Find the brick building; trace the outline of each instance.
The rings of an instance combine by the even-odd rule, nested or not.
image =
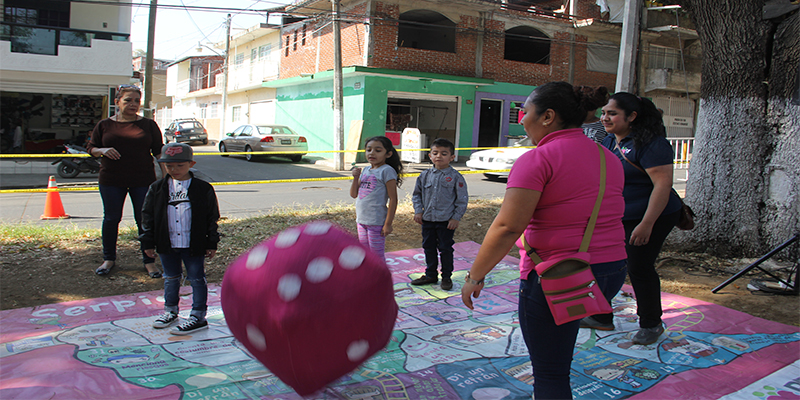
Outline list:
[[[578,0],[572,9],[561,0],[529,1],[484,1],[466,0],[419,2],[407,0],[356,0],[342,3],[340,14],[345,111],[345,138],[352,146],[371,136],[385,134],[394,138],[406,127],[417,128],[429,138],[445,137],[454,141],[458,147],[504,146],[509,136],[524,135],[516,117],[519,107],[535,86],[552,81],[566,81],[576,85],[604,86],[614,90],[622,24],[607,21],[594,0]],[[263,84],[277,90],[276,122],[288,124],[314,139],[311,146],[321,150],[332,148],[333,128],[331,107],[334,45],[329,1],[309,0],[285,7],[288,14],[281,29],[280,80]],[[644,20],[641,36],[638,75],[642,94],[649,90],[659,98],[668,114],[672,100],[692,103],[686,112],[693,118],[695,108],[691,97],[699,92],[699,71],[693,75],[681,70],[685,88],[674,86],[676,63],[660,68],[652,63],[652,47],[676,60],[676,51],[700,53],[693,30],[680,27],[683,37],[676,39],[672,29],[651,29]],[[348,131],[361,135],[360,141],[348,137]],[[650,12],[652,21],[659,21],[658,12]],[[621,7],[621,2],[609,1],[612,5]]]

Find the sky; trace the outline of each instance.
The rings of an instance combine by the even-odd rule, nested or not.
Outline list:
[[[199,42],[213,48],[213,43],[225,43],[225,20],[228,13],[232,14],[231,33],[246,29],[266,21],[266,13],[260,13],[244,10],[262,10],[276,7],[291,1],[283,0],[159,0],[156,21],[156,30],[154,52],[157,59],[175,60],[185,57],[213,53],[205,47],[200,53],[196,50]],[[132,8],[131,42],[134,50],[140,49],[146,51],[149,19],[149,10],[150,0],[132,0]],[[190,8],[192,7],[207,7],[216,8],[212,11],[203,11]],[[275,24],[280,24],[280,18],[273,16],[269,22]],[[224,49],[216,51],[223,53]],[[190,7],[185,9],[181,6]]]

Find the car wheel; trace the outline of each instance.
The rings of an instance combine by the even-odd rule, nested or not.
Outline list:
[[[253,150],[252,149],[250,146],[246,146],[245,148],[245,152],[249,154],[245,154],[245,157],[247,161],[254,161],[255,156],[251,154]]]
[[[166,144],[170,143],[170,141],[168,137],[166,135],[164,138],[164,143]]]
[[[296,155],[290,155],[289,157],[292,162],[300,162],[303,156],[302,154],[298,154]]]
[[[219,147],[219,151],[220,153],[224,153],[227,151],[225,143],[220,143]],[[229,156],[225,154],[221,154],[222,157],[227,157]]]
[[[204,139],[202,142],[203,145],[207,145],[209,143],[208,139]]]
[[[502,178],[498,175],[490,174],[486,173],[488,174],[484,174],[484,175],[488,180],[493,181],[500,181]]]

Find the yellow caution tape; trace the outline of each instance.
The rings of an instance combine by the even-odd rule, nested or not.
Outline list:
[[[344,176],[340,177],[312,178],[277,179],[273,180],[238,181],[222,182],[211,182],[210,184],[216,186],[238,185],[259,184],[289,183],[308,182],[332,181],[353,180],[352,176]],[[9,193],[45,193],[49,191],[54,191],[54,189],[40,188],[35,189],[10,189],[0,190],[0,194]],[[97,191],[98,186],[87,186],[85,187],[58,187],[57,192],[74,192]],[[480,174],[494,172],[506,172],[511,171],[508,169],[503,169],[499,170],[458,171],[462,174]],[[420,175],[419,173],[405,174],[401,175],[405,178],[415,177]]]

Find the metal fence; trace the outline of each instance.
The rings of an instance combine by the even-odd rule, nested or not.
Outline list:
[[[694,143],[694,138],[667,138],[673,148],[674,154],[674,167],[677,169],[688,169],[692,154]]]

